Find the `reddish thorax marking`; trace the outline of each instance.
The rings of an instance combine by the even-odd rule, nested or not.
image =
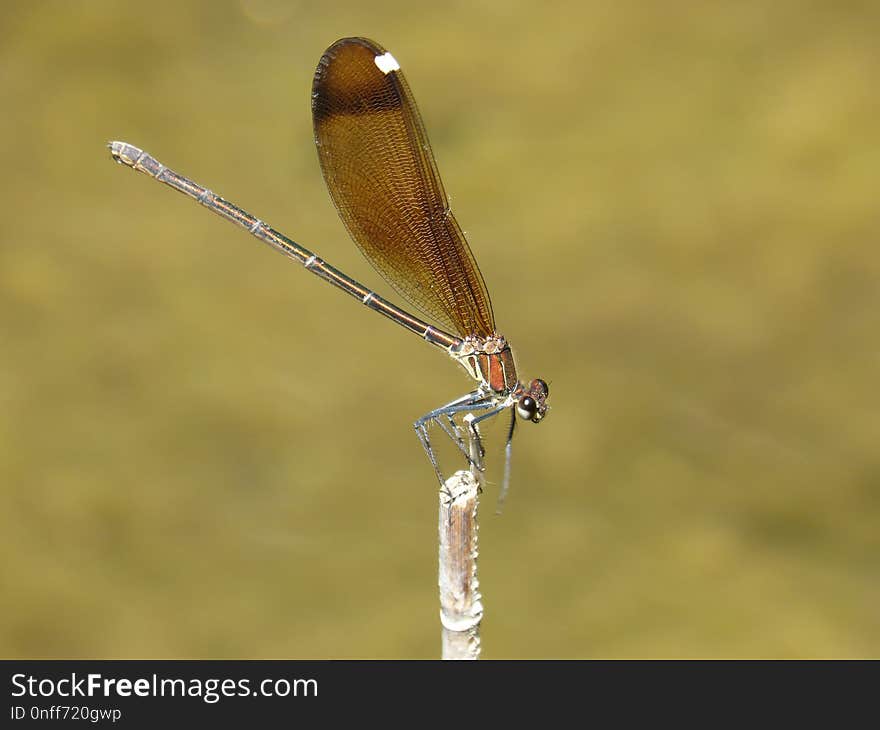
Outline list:
[[[516,368],[512,352],[504,337],[496,334],[484,339],[472,336],[465,337],[460,344],[449,349],[451,356],[459,362],[475,380],[485,385],[493,392],[500,394],[508,394],[516,390],[519,385]]]

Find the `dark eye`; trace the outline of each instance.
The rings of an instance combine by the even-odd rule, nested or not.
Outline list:
[[[535,379],[532,383],[533,387],[538,387],[543,390],[545,397],[549,397],[549,388],[548,384],[544,381],[540,379]]]
[[[536,414],[537,408],[537,404],[534,399],[528,396],[523,396],[518,402],[516,408],[518,415],[525,420],[532,420]]]

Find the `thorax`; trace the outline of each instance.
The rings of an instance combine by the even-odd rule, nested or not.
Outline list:
[[[464,367],[467,372],[483,386],[498,394],[508,394],[516,390],[519,384],[514,358],[510,346],[503,336],[495,334],[485,338],[470,336],[466,337],[458,344],[448,348],[449,354]]]

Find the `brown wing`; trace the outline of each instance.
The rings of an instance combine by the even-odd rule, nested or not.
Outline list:
[[[323,175],[332,198],[349,233],[373,267],[410,303],[461,335],[476,334],[485,337],[495,332],[490,298],[480,272],[462,232],[452,214],[415,101],[395,59],[376,43],[362,38],[348,38],[335,42],[320,59],[314,78],[312,104],[315,139]]]

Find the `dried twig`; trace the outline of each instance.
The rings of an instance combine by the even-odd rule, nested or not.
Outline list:
[[[445,482],[444,489],[440,491],[439,526],[439,567],[440,613],[442,628],[442,659],[478,659],[480,652],[480,624],[483,612],[477,575],[478,537],[477,515],[482,457],[479,443],[471,432],[470,418],[466,416],[472,465],[471,470],[457,472]]]

